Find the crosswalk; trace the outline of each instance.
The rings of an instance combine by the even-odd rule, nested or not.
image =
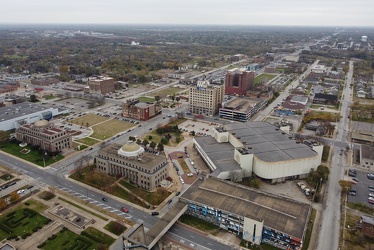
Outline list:
[[[91,198],[86,195],[83,195],[65,187],[59,186],[55,186],[55,187],[64,191],[70,194],[75,196],[80,199],[87,201],[91,204],[93,205],[109,211],[109,212],[117,214],[117,215],[125,217],[127,219],[128,219],[132,218],[132,216],[119,210],[119,209],[114,208]]]

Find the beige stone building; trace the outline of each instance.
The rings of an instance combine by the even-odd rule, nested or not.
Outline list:
[[[219,109],[221,106],[224,99],[225,88],[225,84],[210,83],[207,81],[199,81],[196,86],[190,87],[189,92],[189,111],[194,114],[209,116],[213,116],[218,113]]]
[[[155,189],[156,187],[160,186],[161,181],[165,179],[168,175],[167,168],[167,160],[165,156],[152,154],[145,152],[144,148],[134,142],[130,141],[123,145],[113,143],[101,149],[95,159],[97,170],[106,173],[116,175],[120,175],[128,179],[144,189],[149,190]]]
[[[23,125],[16,130],[15,135],[17,140],[27,143],[31,145],[38,146],[42,149],[49,152],[54,152],[61,151],[65,149],[71,149],[73,144],[72,143],[72,136],[70,135],[64,130],[54,126],[54,125],[46,120],[39,120],[32,124],[27,124]]]
[[[96,76],[92,77],[89,77],[88,85],[89,87],[89,92],[92,93],[96,93],[105,95],[105,94],[116,91],[115,90],[115,83],[113,78],[104,76]]]

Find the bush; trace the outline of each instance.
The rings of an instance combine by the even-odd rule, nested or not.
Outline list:
[[[41,248],[45,246],[46,244],[46,242],[45,242],[41,243],[41,244],[37,246],[37,248]]]
[[[102,241],[96,237],[93,235],[92,235],[85,231],[82,231],[81,234],[82,235],[87,237],[95,241],[100,243]]]
[[[15,211],[14,211],[10,213],[6,216],[9,217],[13,216],[16,212],[17,211]]]
[[[52,235],[47,239],[49,240],[53,240],[58,236],[54,234]]]
[[[37,232],[38,230],[37,226],[36,228],[33,228],[32,230],[33,232]]]
[[[11,235],[7,237],[7,240],[10,240],[18,238],[18,236],[16,235]]]
[[[69,243],[70,240],[67,240],[65,241],[60,245],[64,246]]]
[[[23,223],[22,226],[24,226],[28,224],[29,224],[30,221],[27,221]]]
[[[29,206],[31,204],[28,202],[23,203],[27,206]]]

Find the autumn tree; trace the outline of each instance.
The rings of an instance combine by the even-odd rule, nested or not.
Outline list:
[[[20,200],[21,196],[14,191],[15,192],[10,193],[9,199],[10,203],[14,203]]]
[[[0,198],[0,210],[2,210],[8,207],[8,204],[6,200],[2,198]]]
[[[8,139],[9,139],[10,134],[8,134],[10,133],[2,130],[0,130],[0,142],[2,142]]]

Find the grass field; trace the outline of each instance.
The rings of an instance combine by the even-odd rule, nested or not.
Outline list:
[[[94,131],[94,132],[90,137],[96,138],[97,139],[104,140],[109,138],[113,136],[130,128],[134,127],[134,124],[132,123],[112,119],[94,126],[91,127]]]
[[[5,152],[22,159],[38,165],[44,168],[44,164],[45,162],[45,166],[47,166],[59,161],[64,158],[62,155],[59,155],[54,158],[46,158],[44,162],[43,157],[42,152],[35,149],[31,149],[31,146],[21,147],[17,143],[10,141],[5,141],[7,142],[2,142],[0,145],[0,150]],[[19,152],[23,149],[27,149],[31,151],[30,152],[26,154]]]
[[[89,146],[93,145],[100,142],[99,140],[89,137],[84,137],[86,138],[82,138],[77,140],[76,141]],[[82,150],[82,145],[81,148]]]
[[[114,242],[114,239],[98,230],[94,228],[90,227],[85,230],[79,235],[65,228],[64,228],[56,235],[51,237],[46,241],[37,247],[47,250],[64,249],[88,249],[92,250],[97,249],[108,249],[110,245]]]
[[[155,98],[152,98],[143,96],[143,97],[136,98],[140,101],[139,102],[147,103],[145,102],[154,102],[155,100]]]
[[[276,77],[276,75],[268,74],[261,74],[254,78],[254,85],[256,85],[260,83],[262,82],[260,81],[264,81],[267,82],[271,80]]]
[[[27,208],[20,208],[0,217],[0,241],[12,235],[25,237],[32,235],[38,228],[40,229],[51,220],[41,215],[37,212],[31,209]]]
[[[81,126],[90,127],[94,125],[105,121],[111,119],[109,118],[93,114],[88,114],[80,117],[75,118],[69,121],[70,122]]]
[[[164,98],[168,96],[168,95],[172,95],[177,93],[178,92],[184,90],[180,88],[170,87],[171,88],[164,89],[157,92],[155,92],[148,95],[155,97],[153,96],[161,96],[159,97]]]

